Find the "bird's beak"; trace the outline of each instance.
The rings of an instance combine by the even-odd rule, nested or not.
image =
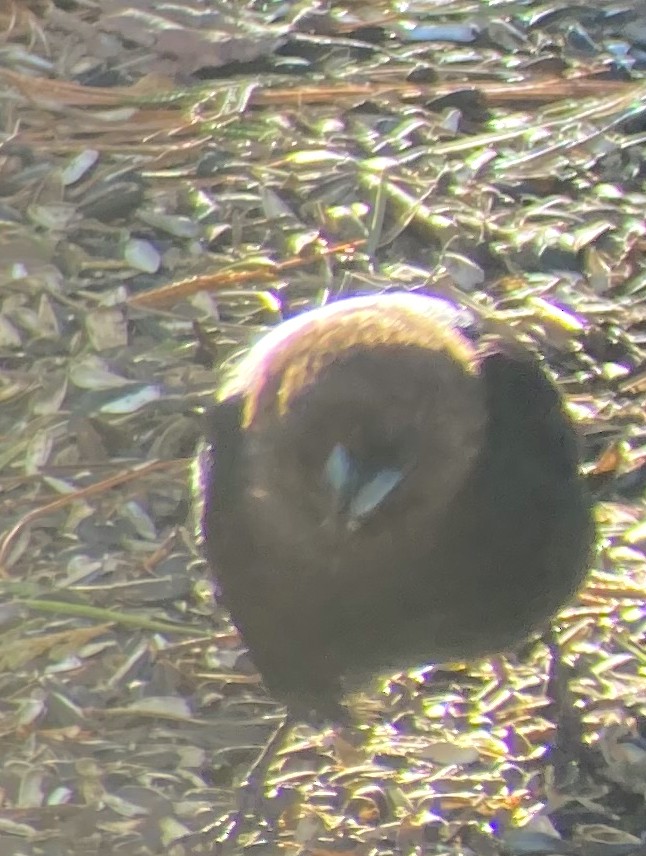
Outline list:
[[[346,529],[353,531],[359,528],[383,503],[404,478],[404,472],[400,469],[392,467],[376,467],[358,459],[350,453],[344,445],[337,443],[329,454],[323,469],[323,479],[330,495],[330,519],[342,524]]]

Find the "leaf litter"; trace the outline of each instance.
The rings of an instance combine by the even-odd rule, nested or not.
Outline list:
[[[0,494],[5,520],[1,537],[0,853],[5,854],[214,854],[214,825],[235,801],[235,787],[280,714],[266,695],[198,554],[190,509],[189,468],[203,409],[230,361],[271,325],[325,300],[395,288],[435,292],[457,301],[482,326],[512,325],[519,340],[540,352],[565,393],[583,434],[586,474],[598,496],[599,543],[589,583],[555,626],[589,754],[585,764],[568,749],[568,723],[549,699],[555,676],[545,646],[470,666],[435,666],[395,678],[352,704],[358,722],[373,723],[362,747],[302,726],[273,769],[265,815],[245,842],[256,852],[324,853],[637,854],[644,848],[645,747],[644,369],[646,16],[632,1],[574,5],[542,0],[411,2],[228,2],[142,3],[4,3],[0,8],[3,131],[0,152]]]

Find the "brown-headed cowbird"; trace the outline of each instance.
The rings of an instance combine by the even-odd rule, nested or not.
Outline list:
[[[477,658],[513,647],[544,626],[579,587],[586,572],[593,535],[590,501],[579,474],[576,434],[556,389],[532,354],[491,339],[478,348],[460,330],[458,310],[442,300],[402,293],[347,299],[301,315],[278,326],[249,351],[220,390],[216,406],[208,416],[208,439],[200,458],[200,489],[203,495],[202,529],[207,557],[228,608],[271,695],[285,704],[293,717],[339,719],[342,694],[378,676],[431,662]]]

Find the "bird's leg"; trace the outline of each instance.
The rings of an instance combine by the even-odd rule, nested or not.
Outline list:
[[[237,808],[229,813],[218,825],[223,830],[218,837],[218,842],[221,846],[221,852],[231,851],[235,846],[240,833],[244,830],[245,821],[249,813],[257,814],[262,813],[260,806],[262,791],[269,768],[288,737],[294,725],[294,718],[287,712],[284,718],[267,742],[258,758],[253,763],[239,787],[237,794]]]
[[[553,743],[548,756],[553,770],[556,784],[567,781],[572,774],[573,767],[579,768],[582,763],[585,768],[588,759],[583,737],[583,728],[581,714],[575,705],[569,684],[571,669],[563,661],[559,643],[553,630],[549,630],[542,639],[550,651],[550,664],[548,676],[547,694],[551,701],[556,731]]]

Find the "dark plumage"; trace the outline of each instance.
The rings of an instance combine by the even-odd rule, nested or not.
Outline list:
[[[270,693],[287,706],[293,716],[338,718],[341,694],[383,674],[436,661],[470,659],[511,648],[542,627],[573,594],[585,576],[593,532],[589,500],[579,474],[576,436],[557,392],[532,356],[514,345],[491,341],[479,351],[459,330],[457,311],[446,302],[405,293],[344,300],[285,322],[253,347],[221,390],[217,404],[208,418],[208,444],[200,456],[200,487],[204,498],[202,524],[206,553],[224,598]]]

